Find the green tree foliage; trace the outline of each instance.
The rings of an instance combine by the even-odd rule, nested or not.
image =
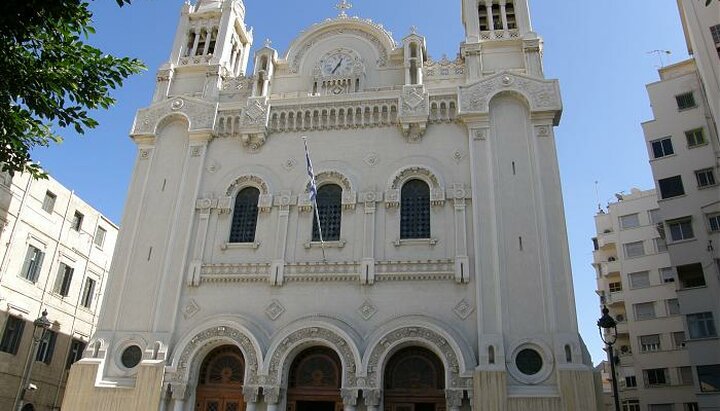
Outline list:
[[[31,159],[31,150],[38,146],[46,146],[63,141],[57,129],[70,128],[81,134],[99,125],[90,115],[89,110],[109,108],[115,101],[110,94],[111,90],[121,86],[126,78],[145,69],[144,65],[136,59],[108,55],[85,43],[94,30],[91,25],[92,13],[87,2],[80,0],[2,0],[0,4],[0,161],[3,170],[13,174],[17,172],[29,172],[35,177],[44,177],[46,173]],[[116,0],[120,3],[129,3],[129,0]]]

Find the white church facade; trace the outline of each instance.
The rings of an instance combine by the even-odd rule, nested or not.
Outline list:
[[[243,0],[204,0],[184,6],[169,63],[160,68],[152,104],[138,112],[131,134],[138,152],[99,326],[84,356],[71,370],[63,410],[279,411],[369,410],[410,411],[508,410],[516,411],[597,410],[592,366],[578,331],[554,132],[562,112],[558,81],[543,78],[541,39],[532,31],[527,0],[461,0],[466,37],[455,60],[432,61],[426,54],[426,40],[414,30],[398,42],[381,25],[348,14],[349,3],[340,1],[340,15],[307,28],[281,56],[269,43],[254,53],[253,73],[247,72],[253,36],[246,26]],[[302,136],[307,138],[318,186],[317,207],[310,200]]]

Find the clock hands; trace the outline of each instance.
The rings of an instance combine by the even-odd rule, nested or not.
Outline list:
[[[336,72],[340,67],[344,59],[345,58],[341,58],[337,65],[335,67],[332,71],[332,74],[335,74]]]

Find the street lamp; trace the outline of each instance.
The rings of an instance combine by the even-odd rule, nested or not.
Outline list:
[[[32,338],[32,345],[24,368],[20,386],[17,393],[15,400],[14,410],[21,411],[24,404],[24,398],[27,390],[31,388],[30,379],[33,365],[37,354],[38,344],[42,339],[45,334],[45,331],[52,325],[51,321],[47,318],[48,310],[43,310],[42,315],[33,322],[34,326]]]
[[[613,391],[615,410],[620,411],[620,404],[617,381],[615,367],[615,357],[613,347],[617,340],[618,333],[616,320],[609,315],[609,309],[605,305],[602,310],[602,317],[597,322],[597,324],[602,341],[607,345],[607,350],[610,362],[611,370],[611,379]]]

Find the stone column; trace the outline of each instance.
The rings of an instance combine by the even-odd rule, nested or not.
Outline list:
[[[267,411],[278,411],[281,393],[281,388],[276,386],[272,387],[263,387],[263,392],[264,400],[267,405]]]
[[[243,389],[243,396],[246,403],[246,411],[256,411],[259,394],[259,387],[245,386]]]
[[[197,52],[197,48],[199,44],[200,37],[202,34],[202,30],[198,28],[195,28],[191,30],[193,30],[195,34],[194,43],[192,47],[191,51],[188,57],[195,56],[196,52]]]
[[[508,29],[508,24],[506,10],[506,3],[504,0],[500,0],[500,10],[501,18],[503,26],[503,30],[507,31]]]
[[[448,411],[460,411],[461,406],[463,401],[464,392],[463,390],[449,389],[445,390],[446,395],[447,407]]]
[[[173,411],[185,411],[185,405],[187,386],[184,384],[172,384],[171,388],[173,403]]]
[[[490,31],[494,31],[495,30],[494,23],[492,5],[492,0],[485,0],[486,12],[487,13],[488,25]]]
[[[341,389],[341,396],[343,400],[344,407],[344,411],[356,411],[357,407],[357,400],[359,392],[358,389]]]
[[[382,397],[382,391],[378,389],[371,389],[369,390],[363,390],[363,396],[365,404],[367,411],[379,411]]]

